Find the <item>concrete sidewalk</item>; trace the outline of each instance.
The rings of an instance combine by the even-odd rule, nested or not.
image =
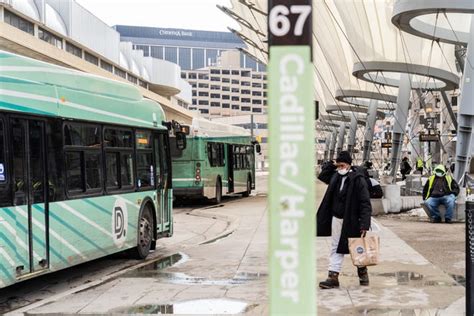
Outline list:
[[[261,315],[268,315],[268,264],[267,260],[268,234],[266,196],[255,196],[250,198],[232,201],[224,206],[205,210],[206,216],[229,219],[226,232],[218,239],[184,248],[178,262],[161,263],[122,275],[101,285],[76,293],[29,311],[33,314],[52,313],[145,313],[149,312],[199,314],[243,313]],[[429,262],[391,231],[375,222],[374,228],[381,236],[381,265],[369,268],[371,287],[359,287],[356,270],[351,264],[350,257],[346,257],[341,276],[341,288],[334,290],[317,290],[318,315],[464,315],[464,288],[456,283],[451,277]],[[329,244],[329,238],[314,238],[318,258],[317,267],[318,282],[326,278],[327,271]],[[183,230],[192,229],[192,222],[175,224]],[[169,247],[168,240],[161,244],[163,250]],[[318,191],[322,192],[323,188],[318,186]]]

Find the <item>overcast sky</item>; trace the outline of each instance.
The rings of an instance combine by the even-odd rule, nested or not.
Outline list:
[[[129,25],[192,29],[218,31],[227,31],[228,26],[238,29],[236,22],[216,8],[216,4],[218,4],[230,7],[230,0],[75,0],[88,10],[111,26],[119,24]]]

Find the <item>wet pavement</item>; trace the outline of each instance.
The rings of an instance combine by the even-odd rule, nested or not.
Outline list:
[[[159,241],[162,249],[178,249],[165,256],[119,275],[93,287],[79,292],[75,292],[28,311],[29,314],[73,313],[96,314],[110,313],[125,314],[129,313],[208,314],[241,314],[268,315],[268,283],[267,242],[268,235],[266,197],[258,195],[245,199],[231,201],[223,207],[211,208],[190,212],[190,217],[220,220],[219,229],[211,236],[206,230],[187,238],[178,235],[170,239]],[[462,315],[464,307],[463,275],[449,275],[426,259],[388,228],[374,220],[374,230],[381,238],[381,264],[369,268],[371,286],[359,287],[356,269],[346,257],[340,278],[341,286],[338,290],[317,290],[318,315]],[[318,258],[317,271],[318,282],[326,278],[330,238],[316,238],[315,243]],[[181,231],[193,229],[193,222],[189,221],[180,226]],[[318,184],[319,199],[324,188]],[[188,242],[185,247],[176,247],[184,241]]]

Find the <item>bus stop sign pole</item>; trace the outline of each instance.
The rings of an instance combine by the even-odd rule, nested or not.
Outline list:
[[[270,165],[269,184],[269,218],[270,240],[269,258],[270,274],[270,315],[312,315],[316,315],[315,290],[315,254],[314,249],[315,227],[315,199],[314,146],[315,132],[314,123],[315,111],[313,103],[313,74],[311,58],[312,22],[312,0],[268,0],[269,63],[268,67],[269,83],[269,158]]]

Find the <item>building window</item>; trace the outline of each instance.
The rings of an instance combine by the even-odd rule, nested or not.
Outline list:
[[[231,89],[232,93],[239,93],[240,91],[240,89],[238,88],[233,88]]]
[[[260,108],[253,108],[252,111],[254,113],[261,113],[262,111],[262,109]]]
[[[190,70],[191,68],[191,49],[189,48],[179,48],[179,66],[184,70]]]
[[[235,104],[233,104],[232,107],[233,110],[239,110],[240,108],[240,106]]]
[[[211,69],[210,72],[212,74],[219,74],[222,72],[218,69]]]
[[[103,60],[101,60],[100,63],[101,68],[107,71],[112,73],[113,72],[113,68],[112,64],[108,63]]]
[[[164,59],[173,63],[177,64],[177,57],[178,52],[177,47],[165,47],[165,57]]]
[[[99,65],[99,61],[98,57],[95,56],[87,52],[84,52],[84,59],[89,62],[93,64],[98,66]]]
[[[128,74],[127,76],[127,80],[135,84],[139,83],[138,82],[138,78],[132,75]]]
[[[16,28],[28,33],[32,35],[34,35],[34,24],[27,20],[5,9],[4,12],[4,22]]]
[[[262,92],[258,91],[253,91],[252,94],[252,96],[262,96]]]
[[[220,86],[218,85],[211,85],[211,90],[220,90]]]
[[[251,72],[246,70],[242,70],[241,72],[241,76],[244,77],[249,77],[251,76]]]
[[[197,96],[197,91],[196,90],[192,90],[192,96],[195,97]]]
[[[213,107],[220,107],[220,102],[211,102],[210,106]]]
[[[144,88],[147,89],[148,89],[148,85],[145,81],[141,80],[139,80],[139,85]]]
[[[245,94],[250,95],[251,93],[251,91],[249,90],[245,90],[247,89],[243,90],[245,89],[241,90],[241,94]]]
[[[142,50],[144,54],[145,58],[146,57],[150,56],[149,52],[150,48],[150,46],[146,45],[135,45],[135,49],[138,50]]]
[[[246,103],[250,103],[251,102],[250,98],[243,98],[242,97],[241,102]]]
[[[233,84],[240,84],[240,81],[238,80],[233,79],[231,82]]]
[[[230,87],[226,86],[223,86],[222,89],[222,91],[230,91]]]
[[[230,81],[230,79],[228,78],[222,78],[222,82],[225,83],[229,83]]]
[[[230,108],[230,104],[228,103],[223,103],[222,106],[222,108]]]
[[[236,76],[240,75],[240,74],[239,70],[232,70],[231,74],[234,75],[238,75]]]
[[[261,105],[262,104],[262,100],[257,99],[253,99],[252,101],[252,105],[253,104]]]
[[[190,84],[192,88],[197,88],[197,84],[198,83],[189,81],[189,85]]]
[[[253,74],[252,77],[252,79],[261,79],[262,78],[261,75],[257,74]]]
[[[218,51],[214,49],[207,49],[206,52],[206,66],[211,66],[215,64],[217,60]]]
[[[210,97],[213,98],[220,98],[220,94],[211,94]]]
[[[240,98],[237,96],[232,96],[231,100],[232,98],[232,101],[240,101]]]
[[[204,54],[204,49],[201,49],[193,48],[192,57],[193,65],[193,69],[198,69],[203,68],[205,67]]]
[[[209,113],[209,109],[199,109],[199,111],[203,114],[208,114]]]
[[[247,86],[250,87],[251,85],[251,83],[247,81],[241,81],[241,85],[243,86]]]
[[[230,98],[230,96],[228,95],[222,95],[222,99],[225,100],[229,100]]]
[[[230,71],[228,70],[222,70],[222,74],[225,75],[229,75],[230,73]]]
[[[220,77],[211,77],[210,80],[216,82],[220,81],[221,80]]]
[[[114,73],[118,76],[122,77],[122,78],[126,79],[126,72],[116,67],[114,69]]]
[[[244,111],[250,111],[251,109],[251,108],[246,106],[242,106],[241,110]]]
[[[209,93],[204,91],[200,91],[199,94],[199,96],[204,97],[208,97],[209,95]]]
[[[153,57],[159,59],[164,59],[163,56],[163,47],[161,46],[151,46],[150,49],[151,57]]]
[[[205,89],[209,88],[209,84],[205,83],[199,83],[199,88],[207,88]]]
[[[181,72],[181,77],[182,79],[186,79],[186,73],[185,72]]]
[[[68,42],[66,42],[66,51],[82,59],[82,49]]]
[[[208,74],[206,74],[200,73],[199,75],[198,73],[198,78],[201,80],[209,80],[209,78]]]
[[[195,73],[188,73],[188,79],[197,79],[197,74]]]
[[[205,100],[199,100],[198,104],[201,105],[207,105],[205,106],[209,105],[209,101]]]
[[[64,48],[63,47],[63,43],[61,38],[41,28],[39,28],[38,31],[38,35],[40,39],[51,44],[51,45],[55,46],[60,49]]]
[[[254,82],[253,84],[252,82],[252,87],[257,88],[261,88],[262,86],[262,84],[260,83]]]

